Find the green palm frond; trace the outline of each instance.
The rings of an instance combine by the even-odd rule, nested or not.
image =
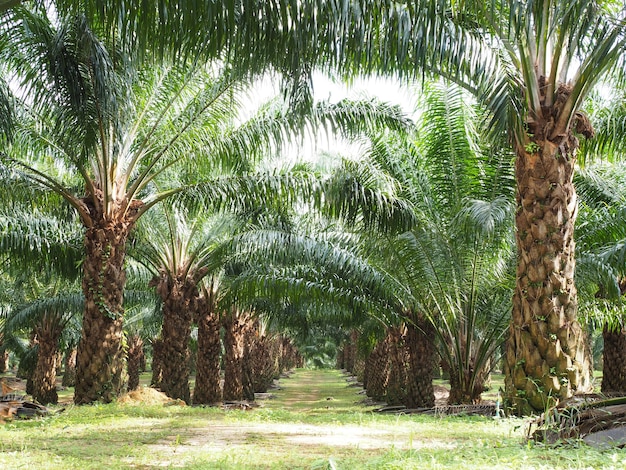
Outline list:
[[[75,291],[76,292],[58,293],[55,295],[42,297],[13,309],[7,320],[7,327],[11,330],[17,330],[31,327],[39,321],[53,322],[59,325],[60,330],[69,322],[71,317],[80,315],[84,307],[84,298],[81,292]]]
[[[197,283],[205,276],[218,272],[222,268],[229,253],[231,238],[239,226],[229,214],[217,213],[210,216],[195,213],[195,218],[185,211],[165,206],[161,211],[156,210],[149,214],[139,225],[129,254],[153,274],[166,273],[173,278],[191,276]]]
[[[27,263],[34,269],[44,272],[54,271],[70,278],[77,278],[83,253],[81,241],[81,235],[76,224],[47,215],[35,210],[28,212],[27,208],[18,205],[11,214],[0,215],[0,249],[5,253],[10,255],[15,269],[21,269],[16,266],[22,263]]]
[[[326,216],[341,218],[349,226],[375,229],[381,232],[389,231],[393,232],[403,231],[415,226],[417,222],[411,202],[398,196],[394,188],[395,182],[374,168],[364,162],[346,162],[323,183],[321,191],[322,198],[317,200],[316,204]]]
[[[594,96],[587,107],[595,132],[595,138],[584,140],[581,145],[580,158],[583,163],[588,160],[620,161],[624,159],[624,149],[626,145],[626,94],[620,85],[608,84],[606,92],[611,95],[609,100]]]

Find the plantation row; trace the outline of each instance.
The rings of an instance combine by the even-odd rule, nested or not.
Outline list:
[[[466,2],[435,0],[356,2],[350,0],[146,2],[56,0],[46,4],[0,2],[0,162],[2,283],[0,348],[30,381],[36,399],[54,403],[58,351],[76,351],[74,403],[110,402],[137,383],[137,363],[146,345],[152,353],[153,384],[173,398],[202,403],[219,401],[219,369],[225,369],[224,399],[253,398],[254,382],[266,382],[288,364],[301,364],[292,346],[312,365],[329,365],[345,341],[362,363],[363,380],[372,395],[413,408],[433,407],[432,370],[441,367],[450,378],[450,403],[477,403],[493,368],[503,369],[505,409],[518,414],[538,413],[576,394],[593,392],[593,358],[603,357],[602,392],[621,394],[626,390],[626,354],[621,301],[625,279],[624,180],[626,20],[624,7],[608,1]],[[368,98],[317,99],[314,83],[319,73],[351,81],[374,74],[388,83],[401,84],[415,99],[414,110]],[[197,393],[189,394],[190,346],[197,347]],[[300,156],[318,145],[328,149],[305,161]],[[604,350],[592,349],[601,335]]]

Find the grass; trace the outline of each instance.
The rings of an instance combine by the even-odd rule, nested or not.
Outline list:
[[[0,469],[121,469],[175,468],[198,469],[471,469],[495,468],[528,469],[614,469],[626,467],[626,450],[597,451],[582,444],[560,447],[527,444],[524,438],[525,421],[518,419],[498,419],[479,417],[456,417],[440,418],[431,416],[379,414],[357,402],[364,397],[337,371],[299,370],[293,377],[281,380],[282,390],[275,392],[275,398],[263,401],[261,407],[248,411],[193,407],[113,404],[76,407],[70,405],[64,413],[40,419],[25,421],[17,420],[0,426]]]

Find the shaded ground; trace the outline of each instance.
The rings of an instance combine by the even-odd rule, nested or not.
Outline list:
[[[65,412],[34,420],[17,420],[0,426],[0,469],[59,470],[184,468],[194,470],[219,469],[227,470],[328,469],[383,469],[387,470],[460,469],[607,469],[626,468],[626,454],[614,451],[600,451],[585,446],[551,447],[529,444],[524,440],[525,424],[524,420],[473,416],[438,417],[430,415],[400,415],[369,412],[373,409],[362,403],[365,397],[341,372],[299,370],[293,375],[280,381],[281,390],[271,392],[274,397],[258,401],[260,406],[249,410],[178,406],[145,389],[140,397],[104,405],[79,406],[65,405]]]

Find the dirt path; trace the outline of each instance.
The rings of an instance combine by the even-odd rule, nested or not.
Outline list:
[[[280,389],[272,394],[274,398],[264,405],[274,409],[278,408],[290,411],[299,412],[317,413],[329,411],[333,413],[345,411],[354,411],[355,407],[365,396],[359,394],[362,388],[353,386],[340,371],[332,370],[299,370],[291,376],[280,380]]]
[[[362,389],[348,382],[347,377],[339,371],[317,370],[298,370],[292,376],[279,380],[280,390],[272,391],[272,398],[260,401],[260,408],[249,412],[250,419],[239,423],[214,422],[197,428],[190,428],[183,434],[176,436],[176,446],[169,441],[154,447],[166,464],[168,454],[175,461],[183,456],[191,459],[195,453],[216,452],[269,452],[279,455],[297,452],[303,456],[350,455],[355,452],[377,453],[384,449],[417,449],[425,447],[449,447],[448,443],[416,439],[415,430],[398,424],[392,416],[382,419],[369,413],[370,409],[359,403],[366,397],[358,392]],[[269,420],[256,421],[255,415],[259,416],[264,413],[270,414]]]

